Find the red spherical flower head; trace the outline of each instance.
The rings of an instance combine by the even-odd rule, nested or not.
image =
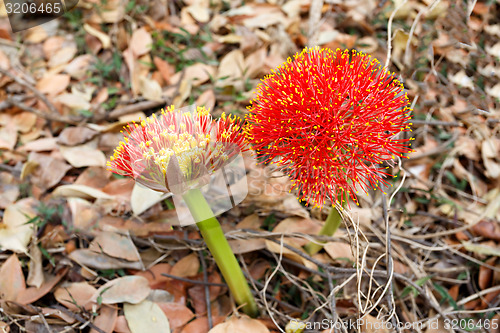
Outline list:
[[[288,171],[294,189],[298,190],[300,199],[319,206],[323,205],[326,198],[343,201],[349,197],[357,203],[356,193],[359,187],[365,192],[370,188],[375,189],[380,182],[388,185],[383,178],[390,175],[383,170],[382,164],[411,151],[409,144],[410,139],[397,138],[401,132],[410,131],[409,101],[401,83],[375,59],[362,53],[328,49],[306,48],[263,79],[256,92],[257,96],[250,104],[247,133],[257,155],[264,162],[274,163]]]
[[[236,118],[222,114],[220,119],[214,120],[207,109],[199,107],[193,112],[176,111],[171,105],[158,116],[154,114],[139,124],[135,123],[127,125],[124,139],[115,150],[114,154],[107,164],[110,171],[122,175],[132,177],[138,182],[154,190],[181,194],[191,188],[202,186],[206,183],[207,177],[228,163],[240,152],[247,149],[247,145],[240,123]]]

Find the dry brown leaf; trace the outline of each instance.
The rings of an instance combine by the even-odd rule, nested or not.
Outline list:
[[[192,319],[195,317],[194,313],[188,308],[182,304],[170,302],[168,303],[162,302],[157,304],[165,314],[170,324],[170,329],[174,330],[185,325]]]
[[[50,59],[48,63],[49,67],[53,68],[57,66],[64,65],[68,63],[73,59],[77,52],[77,50],[76,46],[68,46],[58,50]]]
[[[10,205],[5,209],[2,221],[0,225],[0,248],[3,250],[10,250],[16,252],[27,252],[27,245],[28,245],[33,233],[33,225],[26,223],[31,219],[37,215],[33,207],[38,202],[32,198],[26,198],[20,200],[14,204]]]
[[[50,151],[58,149],[57,143],[57,138],[42,138],[37,140],[31,141],[18,148],[17,150],[23,152],[32,152],[30,151],[37,152]]]
[[[210,77],[215,77],[216,69],[212,66],[205,64],[201,63],[197,63],[184,69],[184,76],[182,77],[182,72],[179,72],[172,76],[170,79],[171,84],[174,85],[178,83],[181,78],[185,81],[190,81],[193,87],[199,86],[204,83],[210,79]]]
[[[72,225],[76,231],[87,231],[92,229],[96,225],[98,221],[101,216],[98,211],[98,207],[97,207],[88,201],[80,198],[67,198],[68,204],[70,209],[72,217]]]
[[[57,301],[72,311],[78,312],[82,309],[90,310],[93,304],[92,299],[97,290],[92,286],[86,282],[76,282],[74,283],[65,283],[58,288],[54,292],[54,296]]]
[[[132,48],[127,48],[122,54],[128,69],[130,77],[130,82],[132,91],[135,97],[136,96],[137,96],[139,92],[140,84],[140,69],[137,63],[137,61],[136,57],[131,49]]]
[[[26,289],[25,279],[22,270],[21,265],[18,259],[17,255],[13,254],[3,263],[0,269],[0,299],[7,301],[16,301],[19,294]]]
[[[75,184],[69,185],[62,185],[56,188],[52,194],[55,196],[69,197],[73,197],[87,199],[113,199],[113,197],[101,191],[91,187],[83,185]]]
[[[450,81],[459,87],[470,88],[468,89],[475,90],[473,81],[471,77],[467,76],[464,70],[462,70],[453,75],[449,75]]]
[[[74,251],[69,254],[69,258],[74,261],[81,265],[102,270],[113,269],[127,268],[139,270],[142,269],[142,264],[139,262],[131,262],[113,258],[105,254],[97,253],[87,249],[79,249]]]
[[[194,333],[209,332],[208,319],[205,315],[205,317],[199,317],[194,320],[190,322],[182,329],[180,333]],[[213,315],[213,324],[216,325],[224,321],[225,318],[220,316],[214,317]]]
[[[114,332],[119,333],[131,333],[131,332],[128,326],[125,316],[122,315],[117,317],[116,323],[114,328]]]
[[[65,127],[59,135],[56,141],[60,144],[68,146],[73,146],[85,143],[95,137],[99,133],[87,127]]]
[[[321,229],[321,224],[317,221],[309,219],[298,217],[291,217],[285,219],[280,222],[273,228],[273,232],[278,233],[294,233],[313,234],[317,234]],[[287,240],[292,240],[296,247],[303,246],[309,242],[308,240],[302,237],[297,237],[295,238],[287,238]]]
[[[285,17],[285,16],[278,6],[271,5],[265,4],[252,4],[253,12],[255,14],[250,17],[243,20],[243,25],[250,29],[254,29],[258,28],[265,29],[273,25],[281,25],[285,27],[288,27],[290,20]]]
[[[152,38],[149,32],[147,32],[145,28],[141,28],[134,31],[131,38],[129,46],[136,58],[137,57],[142,56],[150,51],[152,46],[153,42]]]
[[[47,39],[48,35],[46,30],[45,30],[43,26],[35,26],[27,31],[27,33],[23,38],[23,40],[26,44],[26,42],[35,44],[40,43]]]
[[[54,96],[66,90],[69,84],[70,80],[70,76],[67,74],[58,74],[54,75],[47,75],[43,77],[40,81],[38,81],[36,86],[39,91]]]
[[[192,85],[191,80],[188,80],[184,79],[181,83],[179,87],[177,96],[175,97],[173,101],[173,105],[182,105],[187,99],[191,93],[192,87]]]
[[[219,69],[217,76],[217,81],[216,86],[221,87],[231,86],[235,84],[235,81],[241,81],[243,77],[243,72],[245,68],[245,63],[243,54],[241,50],[237,49],[230,52],[223,57],[220,62]]]
[[[45,274],[44,278],[44,282],[39,288],[33,287],[28,288],[19,294],[17,298],[17,302],[24,305],[32,303],[36,301],[44,296],[52,290],[59,282],[62,278],[67,273],[68,269],[62,269],[55,275],[51,275]]]
[[[210,17],[210,12],[208,8],[198,4],[194,4],[189,6],[188,6],[186,10],[195,20],[201,23],[206,23],[209,21]]]
[[[145,77],[144,76],[139,78],[140,85],[139,90],[141,94],[145,99],[155,101],[159,101],[159,102],[163,101],[162,93],[162,89],[159,83],[151,78]]]
[[[232,250],[235,254],[242,254],[260,250],[266,248],[265,240],[263,239],[236,239],[232,240],[229,240],[228,242]]]
[[[245,60],[245,72],[244,74],[245,78],[254,78],[258,77],[262,74],[265,69],[265,62],[267,53],[265,48],[261,48],[256,51],[250,54]]]
[[[135,215],[139,215],[146,211],[154,205],[172,195],[168,193],[164,193],[152,190],[136,183],[135,182],[131,197],[131,206],[132,210]]]
[[[95,252],[103,252],[109,256],[130,261],[140,261],[140,257],[137,249],[131,239],[129,235],[111,231],[101,231],[97,236],[91,243],[89,246],[89,249]]]
[[[8,206],[15,202],[18,197],[20,193],[19,187],[16,179],[12,174],[5,172],[0,172],[0,209],[4,209]]]
[[[0,127],[0,149],[12,150],[15,146],[17,141],[17,131],[15,127],[13,126],[2,126],[4,127]]]
[[[90,99],[87,98],[81,94],[73,93],[66,93],[59,95],[54,99],[57,101],[66,106],[75,113],[81,110],[89,110],[91,105],[90,104]]]
[[[126,276],[114,279],[101,286],[94,294],[91,300],[96,301],[99,297],[102,304],[107,304],[126,303],[137,304],[145,300],[150,292],[149,284],[147,279],[140,276]]]
[[[132,333],[158,332],[159,333],[171,333],[168,319],[158,305],[152,302],[145,300],[138,304],[124,304],[124,312],[129,328]]]
[[[109,0],[99,5],[100,9],[99,13],[94,13],[90,19],[91,22],[98,23],[118,23],[124,18],[125,14],[125,7],[120,0]]]
[[[37,116],[34,114],[30,112],[21,112],[16,114],[13,118],[13,123],[15,126],[18,132],[25,133],[27,133],[32,130],[32,129],[35,125],[37,120]]]
[[[325,252],[326,251],[331,258],[336,259],[347,259],[353,262],[355,261],[352,253],[350,245],[343,242],[329,242],[324,245]]]
[[[212,89],[207,89],[209,90],[204,91],[197,99],[195,104],[198,106],[205,106],[205,108],[209,110],[213,110],[216,100],[215,95]]]
[[[86,75],[90,65],[91,65],[93,60],[93,56],[89,54],[86,54],[75,57],[70,63],[65,66],[64,71],[68,74],[73,78],[79,80],[83,78]]]
[[[161,273],[170,274],[172,267],[169,263],[159,263],[145,271],[138,271],[135,275],[141,276],[149,280],[149,284],[151,289],[162,289],[165,287],[165,283],[170,279],[167,277],[162,275]]]
[[[10,67],[10,61],[8,56],[1,50],[0,51],[0,68],[7,69],[11,68]]]
[[[38,288],[43,284],[44,280],[44,276],[42,260],[42,255],[41,251],[36,242],[32,242],[30,246],[29,257],[30,255],[29,269],[28,276],[26,281],[27,285],[32,286]]]
[[[43,44],[43,49],[44,55],[46,59],[50,59],[56,52],[62,48],[65,41],[65,38],[62,36],[52,36],[47,39]]]
[[[109,181],[109,177],[111,173],[104,168],[100,167],[88,167],[79,175],[75,182],[75,184],[83,185],[99,189],[103,188]]]
[[[169,84],[171,76],[175,73],[175,67],[170,64],[164,60],[156,56],[155,56],[153,60],[154,63],[159,72],[166,83]]]
[[[102,306],[99,314],[94,321],[94,325],[98,327],[103,331],[107,333],[112,333],[115,327],[117,320],[118,315],[118,311],[116,307],[106,306]],[[98,331],[94,329],[90,329],[90,333],[98,333]]]
[[[258,320],[250,318],[246,316],[237,317],[233,315],[229,320],[223,323],[217,325],[208,332],[211,333],[259,333],[270,333],[269,329],[263,324]]]
[[[77,168],[91,166],[97,166],[104,167],[106,164],[106,157],[102,151],[97,148],[97,140],[95,139],[85,144],[71,147],[67,146],[60,146],[59,149],[62,155],[73,167]]]
[[[91,35],[99,39],[99,40],[102,44],[102,46],[105,50],[111,46],[111,40],[109,36],[108,35],[86,23],[83,26],[84,30],[88,32]]]
[[[493,277],[493,271],[489,268],[485,266],[480,266],[479,271],[478,280],[478,284],[481,290],[487,289],[490,285]],[[486,265],[487,264],[491,266],[495,266],[496,257],[492,257],[486,261]]]
[[[38,167],[34,171],[31,179],[32,183],[36,185],[44,190],[48,189],[54,186],[59,183],[61,179],[65,176],[66,172],[71,169],[71,166],[59,159],[54,158],[46,154],[32,152],[29,156],[29,161],[33,161],[38,163]]]
[[[198,273],[200,266],[199,258],[196,253],[191,253],[180,260],[174,265],[170,273],[172,275],[180,277],[187,277],[196,275]]]

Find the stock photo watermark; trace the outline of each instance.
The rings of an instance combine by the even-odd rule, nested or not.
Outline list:
[[[0,7],[3,7],[7,15],[13,32],[18,32],[24,30],[29,29],[60,17],[72,9],[77,5],[78,0],[0,0]]]
[[[396,330],[394,329],[404,330],[409,330],[422,331],[426,329],[433,329],[435,330],[444,328],[446,330],[479,330],[483,329],[490,330],[494,330],[498,329],[500,324],[498,319],[485,319],[481,320],[467,319],[445,319],[441,321],[437,319],[424,322],[399,322],[395,324],[391,322],[374,320],[366,320],[362,317],[357,319],[341,320],[336,321],[329,319],[325,319],[315,322],[305,322],[297,320],[291,320],[288,327],[289,329],[296,330],[320,331],[324,330],[339,331],[342,329],[361,331]]]

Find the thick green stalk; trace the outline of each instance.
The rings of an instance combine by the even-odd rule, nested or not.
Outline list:
[[[193,189],[182,195],[194,219],[202,222],[197,222],[198,227],[224,278],[237,304],[242,306],[243,311],[248,315],[255,318],[259,312],[254,298],[237,260],[233,253],[220,225],[199,189]]]
[[[329,214],[322,228],[319,233],[319,235],[332,236],[336,231],[339,227],[342,221],[342,217],[334,205],[331,209]],[[311,242],[305,245],[306,251],[311,255],[315,254],[323,248],[323,245]]]

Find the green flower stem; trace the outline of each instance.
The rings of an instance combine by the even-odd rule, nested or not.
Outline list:
[[[342,218],[339,212],[335,206],[333,206],[330,211],[328,216],[322,228],[319,233],[319,235],[332,236],[336,231],[339,227],[342,221]],[[305,245],[306,251],[311,255],[313,255],[320,251],[323,247],[323,245],[312,242]]]
[[[238,305],[243,305],[242,309],[248,315],[255,318],[259,312],[254,298],[237,260],[233,253],[221,227],[218,221],[214,216],[213,212],[199,189],[192,189],[182,195],[194,219],[198,221],[197,225],[225,280],[235,300]]]

